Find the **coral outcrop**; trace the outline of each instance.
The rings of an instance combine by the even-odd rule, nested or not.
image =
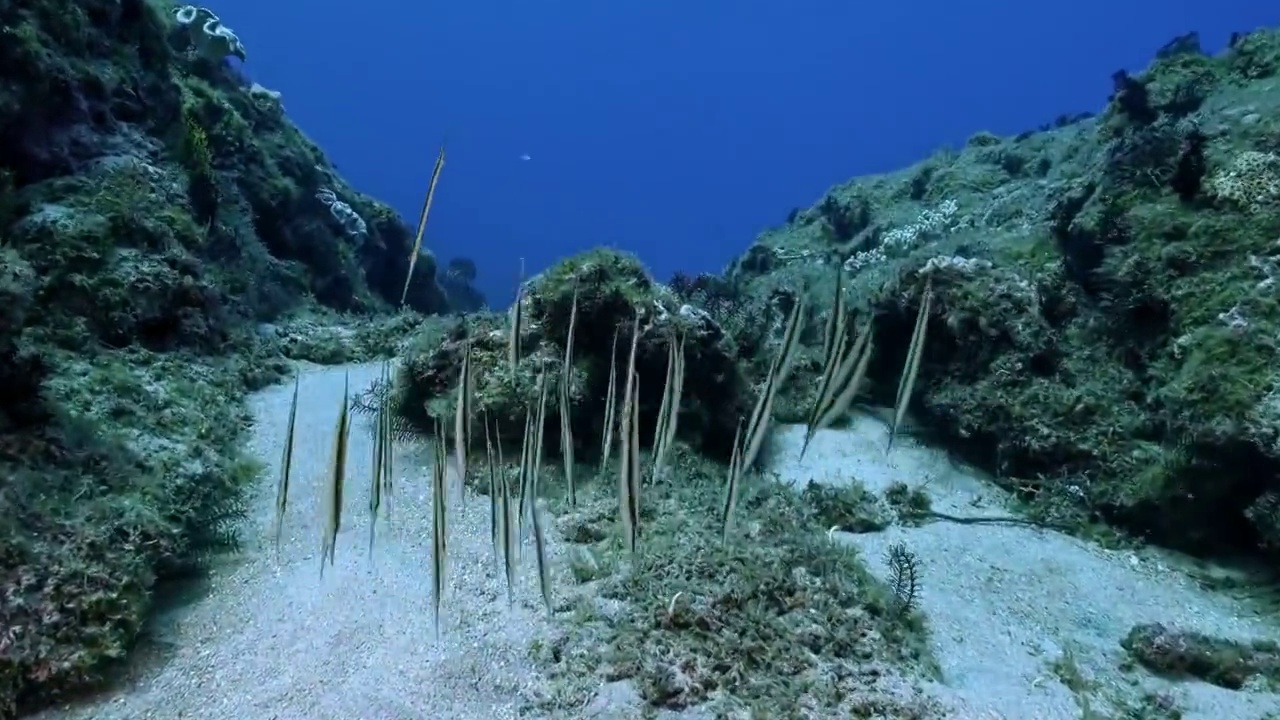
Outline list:
[[[1006,139],[980,132],[960,150],[946,151],[901,172],[855,180],[835,188],[815,207],[794,213],[790,223],[765,233],[734,265],[726,281],[754,302],[804,286],[818,309],[828,305],[836,264],[848,270],[851,304],[873,314],[878,351],[871,364],[871,402],[891,405],[927,275],[934,295],[914,409],[917,425],[989,471],[1043,514],[1089,527],[1100,520],[1132,534],[1197,553],[1280,551],[1280,307],[1276,284],[1280,261],[1280,32],[1266,30],[1236,37],[1225,53],[1203,55],[1193,35],[1170,44],[1141,74],[1116,73],[1114,95],[1101,115],[1065,118],[1041,130]],[[785,395],[803,396],[820,366],[801,361]]]
[[[653,281],[635,256],[608,249],[597,249],[562,261],[525,283],[521,308],[519,360],[514,367],[508,361],[512,325],[506,317],[489,313],[431,321],[410,342],[397,382],[398,414],[423,432],[431,432],[433,418],[445,421],[452,417],[462,350],[471,344],[476,410],[501,426],[505,437],[519,438],[526,409],[535,403],[536,378],[544,371],[553,383],[559,376],[574,298],[577,303],[572,396],[574,439],[584,447],[575,457],[598,460],[610,371],[614,364],[625,366],[633,320],[639,312],[642,332],[637,351],[637,369],[644,378],[661,378],[666,374],[667,342],[674,335],[684,335],[687,372],[679,431],[682,440],[712,456],[727,459],[738,420],[752,401],[722,329],[708,313],[684,302],[667,286]],[[661,402],[661,383],[643,383],[640,390],[641,435],[648,446]],[[558,440],[548,439],[547,448],[557,447]],[[558,421],[549,421],[548,428],[558,427]],[[553,402],[547,413],[556,415]]]

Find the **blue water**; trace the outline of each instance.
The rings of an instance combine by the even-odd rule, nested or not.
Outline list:
[[[1209,51],[1221,49],[1231,32],[1280,22],[1280,5],[1262,0],[1078,0],[1074,2],[856,2],[852,0],[520,0],[431,1],[209,0],[210,6],[248,47],[247,73],[282,93],[288,114],[324,149],[354,187],[387,202],[415,222],[438,144],[447,135],[449,153],[425,242],[443,260],[457,254],[472,257],[480,268],[477,283],[495,305],[508,299],[521,256],[532,273],[560,257],[601,243],[637,252],[662,279],[675,270],[718,271],[764,228],[781,222],[793,206],[808,206],[835,182],[910,165],[944,144],[958,144],[978,129],[1011,134],[1049,122],[1058,115],[1102,108],[1116,69],[1140,70],[1165,41],[1195,28]]]

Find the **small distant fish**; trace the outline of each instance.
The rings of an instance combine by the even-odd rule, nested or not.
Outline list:
[[[532,159],[531,157],[528,153],[524,153],[519,156],[520,160],[524,161],[528,161]]]

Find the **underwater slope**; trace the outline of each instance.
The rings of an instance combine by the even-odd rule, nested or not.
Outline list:
[[[244,392],[282,377],[287,339],[261,324],[318,310],[385,314],[400,297],[413,235],[388,208],[352,190],[286,116],[279,94],[242,79],[228,58],[252,58],[228,26],[205,8],[139,0],[18,0],[0,4],[0,396],[0,625],[7,629],[0,652],[0,717],[97,682],[108,662],[124,657],[147,616],[156,582],[198,573],[210,553],[233,542],[241,492],[260,469],[242,450]],[[425,314],[445,309],[430,257],[423,256],[407,305]]]
[[[835,264],[847,268],[850,306],[873,313],[877,351],[868,371],[875,403],[892,406],[918,310],[927,291],[931,294],[923,355],[912,401],[919,427],[991,474],[1044,517],[1086,528],[1102,520],[1135,536],[1199,554],[1280,554],[1280,310],[1275,287],[1280,255],[1280,32],[1269,29],[1235,37],[1227,51],[1212,57],[1201,52],[1194,34],[1174,39],[1141,74],[1116,73],[1113,93],[1100,115],[1065,116],[1039,130],[1008,138],[978,132],[961,149],[944,151],[901,172],[851,180],[761,238],[730,270],[730,282],[746,300],[768,310],[768,300],[806,282],[815,303],[829,303]],[[783,396],[795,399],[779,410],[801,420],[820,365],[816,359],[797,370]]]
[[[308,292],[322,305],[345,310],[373,309],[379,300],[398,303],[412,245],[412,233],[391,210],[348,187],[320,150],[288,120],[282,95],[243,78],[230,58],[251,57],[228,25],[203,7],[136,0],[65,3],[25,0],[5,4],[0,120],[5,140],[0,156],[5,191],[6,245],[19,253],[36,242],[59,251],[25,259],[46,275],[56,262],[80,262],[71,269],[86,275],[108,275],[102,267],[132,259],[101,255],[109,248],[145,255],[158,266],[145,268],[180,310],[202,301],[265,314],[279,313]],[[426,314],[444,308],[440,290],[430,281],[415,283],[406,304]],[[435,277],[434,260],[425,255],[415,274],[426,279]],[[91,317],[91,330],[106,332],[107,317]],[[138,329],[134,333],[162,334],[164,327]],[[131,276],[119,270],[112,278],[124,284]],[[145,314],[135,322],[164,325]],[[195,286],[185,298],[178,281]]]
[[[895,523],[872,527],[841,526],[831,537],[856,547],[890,583],[894,579],[892,551],[903,548],[913,560],[919,608],[928,619],[930,643],[940,667],[940,678],[928,690],[952,708],[953,717],[1027,718],[1130,717],[1175,717],[1198,719],[1259,717],[1275,705],[1280,676],[1273,667],[1278,654],[1260,643],[1280,631],[1274,619],[1262,609],[1198,585],[1191,564],[1175,555],[1129,550],[1110,550],[1033,523],[1006,507],[1007,494],[937,450],[910,438],[900,439],[886,455],[887,427],[872,416],[858,415],[847,428],[820,431],[801,460],[804,426],[780,427],[770,467],[781,480],[802,489],[811,481],[839,491],[881,498],[906,491],[922,493],[932,514],[912,518],[906,510]],[[1164,627],[1165,645],[1140,643],[1155,626]],[[1188,662],[1196,651],[1203,652],[1203,662]],[[990,522],[991,518],[1013,518],[1013,522]],[[1250,679],[1238,687],[1235,677]]]
[[[275,479],[279,471],[293,391],[291,382],[256,393],[250,401],[254,419],[251,447],[268,471],[251,496],[243,554],[216,572],[208,596],[162,619],[146,645],[163,654],[163,661],[143,670],[137,679],[89,703],[41,715],[44,720],[131,720],[198,717],[210,720],[303,720],[344,717],[392,720],[417,716],[471,720],[510,719],[539,693],[539,678],[529,659],[530,642],[546,634],[546,622],[534,577],[524,576],[512,608],[491,554],[487,500],[475,496],[450,514],[448,582],[438,638],[432,620],[430,454],[423,447],[399,445],[389,524],[384,516],[370,556],[367,487],[372,471],[372,423],[357,416],[350,433],[344,518],[333,565],[321,574],[322,486],[329,469],[334,432],[346,382],[354,391],[368,387],[381,371],[375,364],[306,370],[301,374],[289,507],[279,554],[274,547]]]

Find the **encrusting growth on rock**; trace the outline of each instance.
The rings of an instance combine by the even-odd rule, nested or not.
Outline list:
[[[4,152],[0,157],[0,469],[5,516],[0,528],[0,715],[38,709],[98,685],[138,641],[164,581],[202,575],[220,552],[243,548],[255,573],[261,544],[283,578],[302,556],[312,577],[318,540],[322,589],[309,599],[352,598],[351,563],[379,564],[363,587],[413,585],[421,613],[399,612],[403,642],[453,649],[508,633],[497,614],[546,634],[520,640],[552,687],[520,710],[581,713],[605,684],[627,683],[641,714],[706,705],[708,712],[940,718],[946,714],[922,688],[942,672],[925,618],[940,587],[966,587],[917,541],[897,542],[896,530],[1071,531],[1085,541],[1135,536],[1201,556],[1244,556],[1273,566],[1280,548],[1280,309],[1273,286],[1280,275],[1280,115],[1256,110],[1277,105],[1280,34],[1270,29],[1237,37],[1220,56],[1204,55],[1192,35],[1169,44],[1144,72],[1117,72],[1103,112],[1067,117],[1010,139],[979,132],[960,150],[931,157],[902,173],[845,182],[761,237],[722,274],[655,280],[633,254],[597,247],[519,280],[510,310],[484,310],[473,261],[457,257],[439,274],[423,237],[446,157],[441,143],[415,228],[346,183],[286,116],[277,95],[247,81],[226,58],[249,58],[237,34],[204,6],[158,7],[142,0],[88,0],[75,10],[35,0],[1,10]],[[883,492],[853,481],[841,488],[791,487],[772,478],[821,458],[833,433],[852,438],[867,413],[884,423],[873,437],[895,461],[929,443],[971,464],[1011,499],[1007,516],[930,508],[926,480],[906,477]],[[1242,694],[1275,680],[1275,648],[1130,618],[1124,649],[1153,676],[1195,677]],[[269,457],[245,444],[250,393],[290,379],[271,418]],[[1085,681],[1065,651],[1052,668],[1085,707],[1110,685]],[[877,537],[885,569],[878,579],[844,536]],[[294,360],[339,366],[316,400]],[[496,674],[497,663],[442,654],[436,672],[463,675],[463,659]],[[262,494],[261,538],[242,544],[250,501]],[[369,523],[356,554],[344,552],[354,513]],[[337,420],[316,430],[314,407],[323,402]],[[280,465],[264,494],[251,491],[277,457]],[[425,450],[422,478],[408,474],[416,451]],[[75,158],[49,138],[77,137]],[[385,659],[380,643],[366,642],[364,659]],[[271,613],[243,604],[256,623]]]

